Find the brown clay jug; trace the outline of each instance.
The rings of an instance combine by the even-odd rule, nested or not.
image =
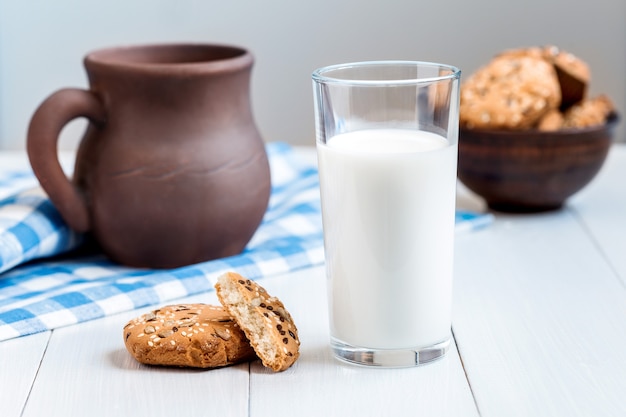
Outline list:
[[[105,253],[117,262],[131,266],[154,268],[171,268],[241,253],[261,222],[267,206],[270,192],[270,170],[264,144],[253,119],[250,100],[250,80],[253,57],[246,49],[231,46],[190,44],[166,44],[112,48],[95,51],[85,56],[84,63],[91,89],[63,89],[54,93],[43,102],[32,117],[27,138],[27,149],[31,165],[40,183],[69,226],[78,232],[91,232]],[[77,117],[86,117],[90,122],[78,147],[73,178],[69,181],[59,164],[57,152],[58,135],[66,123]]]

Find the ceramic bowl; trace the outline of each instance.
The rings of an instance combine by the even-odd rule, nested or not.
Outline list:
[[[458,177],[467,188],[485,199],[489,207],[494,210],[510,212],[534,212],[552,210],[562,207],[567,198],[579,191],[593,179],[603,165],[611,144],[614,128],[620,118],[614,113],[604,125],[580,129],[568,129],[551,132],[537,131],[513,131],[470,129],[461,128],[459,139],[459,156]]]

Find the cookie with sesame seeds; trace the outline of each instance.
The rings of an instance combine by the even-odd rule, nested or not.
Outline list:
[[[562,111],[581,101],[586,98],[588,89],[591,79],[591,72],[588,64],[580,58],[569,52],[560,49],[555,46],[548,46],[544,48],[544,54],[549,61],[554,65],[559,82],[562,96],[561,109]]]
[[[220,306],[197,303],[189,304],[170,305],[152,311],[129,321],[123,329],[124,343],[130,354],[140,363],[154,365],[205,368],[216,368],[256,359],[256,355],[245,335],[229,313]]]
[[[536,46],[506,50],[497,55],[499,57],[519,57],[528,56],[543,59],[554,67],[561,91],[561,99],[560,110],[563,111],[586,98],[588,89],[591,79],[591,72],[588,64],[577,56],[554,45],[548,45],[541,47]]]
[[[561,111],[557,109],[553,109],[547,113],[538,121],[537,126],[537,130],[542,131],[556,131],[562,128],[564,123],[564,117]]]
[[[287,369],[298,359],[300,343],[296,326],[291,316],[279,299],[268,294],[266,290],[255,282],[233,272],[229,272],[220,276],[215,286],[219,300],[243,330],[264,366],[277,372]]]
[[[608,118],[614,111],[614,107],[612,101],[605,95],[599,95],[597,97],[586,99],[574,105],[564,112],[563,128],[583,128],[602,125],[606,122]]]
[[[543,58],[531,54],[525,55],[505,54],[493,58],[489,63],[472,74],[461,87],[460,124],[468,128],[512,129],[525,129],[534,126],[541,117],[551,110],[559,107],[561,100],[560,87],[554,67]]]

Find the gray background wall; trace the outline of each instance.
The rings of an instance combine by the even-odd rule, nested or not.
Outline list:
[[[474,0],[421,1],[415,0],[319,0],[306,2],[299,0],[131,0],[90,1],[86,0],[0,0],[0,148],[23,148],[29,119],[38,104],[52,91],[65,86],[86,87],[86,80],[81,61],[84,54],[96,48],[121,44],[185,41],[239,44],[248,48],[256,55],[252,92],[254,112],[259,127],[266,141],[284,141],[296,144],[314,145],[314,130],[310,73],[317,67],[336,63],[361,60],[400,59],[435,61],[456,65],[467,76],[501,50],[521,46],[555,44],[585,59],[592,68],[591,94],[606,93],[613,99],[622,115],[626,114],[626,0],[573,1],[569,0],[530,0],[516,1]],[[84,126],[81,120],[66,127],[61,140],[61,148],[73,148]],[[617,140],[625,140],[623,121],[618,131]]]

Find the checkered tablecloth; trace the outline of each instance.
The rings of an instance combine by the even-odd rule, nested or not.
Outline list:
[[[146,306],[161,304],[174,299],[212,290],[217,276],[231,269],[252,279],[292,271],[324,262],[322,226],[319,197],[319,184],[316,166],[297,157],[292,148],[282,143],[269,143],[267,147],[272,177],[272,192],[268,209],[262,223],[243,253],[230,257],[169,270],[149,270],[125,267],[110,261],[100,253],[75,251],[84,248],[85,237],[69,229],[38,184],[31,171],[4,172],[0,166],[0,340],[36,333]],[[479,227],[490,221],[489,215],[466,212],[457,212],[458,230]]]

